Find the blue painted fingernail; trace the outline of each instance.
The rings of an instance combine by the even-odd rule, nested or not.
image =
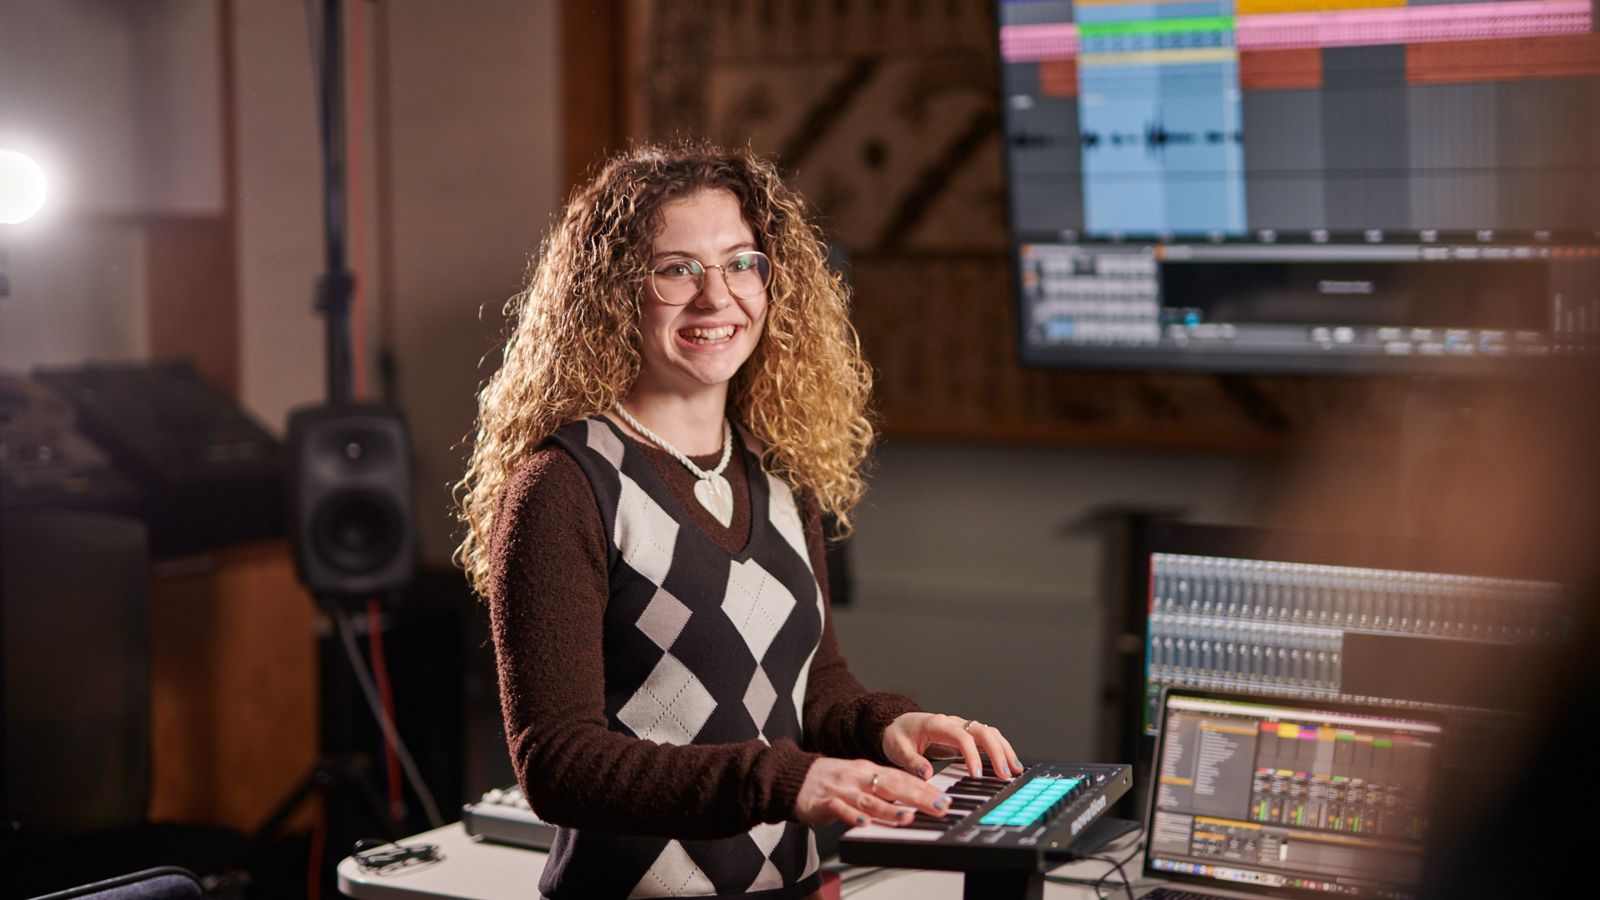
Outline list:
[[[925,779],[929,777],[930,773],[929,767],[923,764],[917,771],[918,776]]]
[[[935,808],[942,811],[948,808],[950,804],[950,798],[947,796],[940,796],[934,803]]]
[[[858,826],[866,824],[866,817],[858,814],[855,818],[855,822]]]

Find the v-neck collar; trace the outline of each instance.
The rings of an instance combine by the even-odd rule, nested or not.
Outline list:
[[[749,499],[751,524],[745,545],[737,552],[728,554],[735,562],[746,562],[764,535],[769,516],[767,484],[758,458],[748,447],[747,435],[741,426],[734,424],[738,452],[742,454]],[[682,463],[655,447],[631,436],[607,415],[599,414],[598,418],[624,442],[623,447],[634,446],[649,477],[667,501],[675,506],[679,515],[673,518],[692,527],[722,552],[729,552],[720,540],[701,525],[693,510],[686,507],[674,491],[666,485],[656,468],[645,455],[653,450],[663,453],[677,467]]]

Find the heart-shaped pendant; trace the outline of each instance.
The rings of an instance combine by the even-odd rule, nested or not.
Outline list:
[[[734,498],[731,486],[727,480],[719,474],[698,480],[694,486],[693,493],[700,504],[724,527],[728,527],[733,517]]]

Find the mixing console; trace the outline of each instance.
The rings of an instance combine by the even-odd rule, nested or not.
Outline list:
[[[1530,662],[1528,655],[1569,638],[1574,614],[1570,598],[1557,583],[1412,571],[1155,552],[1151,557],[1144,726],[1147,734],[1155,734],[1155,714],[1163,686],[1366,703],[1383,702],[1480,714],[1509,706],[1475,693],[1466,680],[1424,676],[1489,664],[1517,671]],[[1402,675],[1395,665],[1403,660],[1412,664]]]

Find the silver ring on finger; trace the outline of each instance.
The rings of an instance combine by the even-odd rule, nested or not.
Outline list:
[[[963,727],[963,730],[968,731],[972,730],[975,727],[979,728],[986,727],[982,722],[971,718]]]

